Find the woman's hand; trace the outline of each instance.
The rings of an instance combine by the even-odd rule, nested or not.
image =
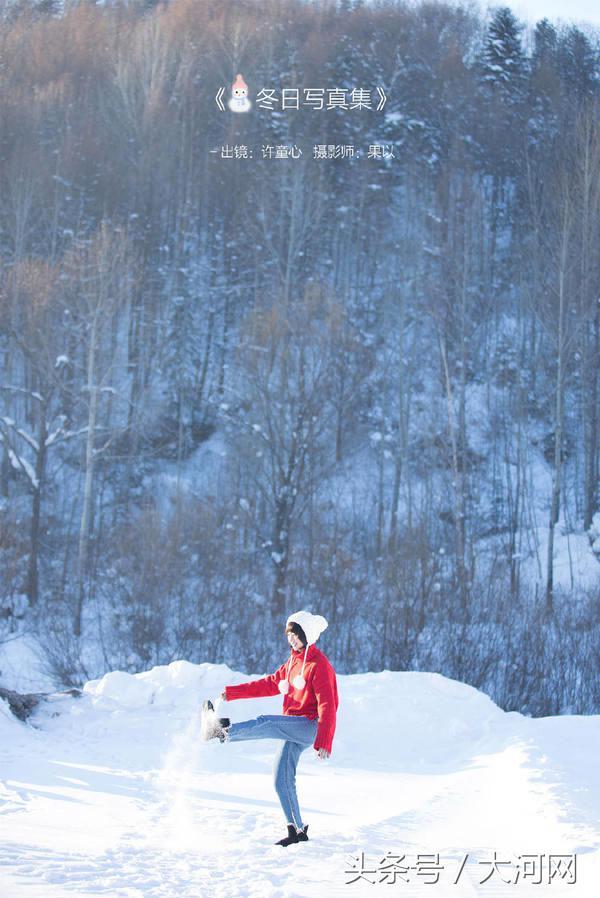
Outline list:
[[[319,748],[317,751],[318,757],[321,759],[328,759],[330,756],[330,752],[323,748]]]
[[[226,690],[223,690],[220,696],[221,700],[226,701],[227,701],[226,694]]]

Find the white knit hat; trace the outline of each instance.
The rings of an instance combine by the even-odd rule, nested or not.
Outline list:
[[[304,632],[308,645],[315,644],[322,632],[328,627],[328,622],[323,616],[313,614],[307,610],[302,610],[291,615],[287,618],[286,626],[293,622],[298,624]]]

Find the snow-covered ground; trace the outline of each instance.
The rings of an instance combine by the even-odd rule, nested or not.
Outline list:
[[[249,678],[220,665],[179,662],[134,676],[116,672],[88,684],[81,699],[61,698],[42,707],[29,726],[16,721],[0,702],[0,898],[70,898],[88,896],[115,898],[318,898],[396,894],[415,896],[572,896],[592,898],[600,893],[600,716],[533,719],[500,710],[487,696],[468,686],[432,673],[387,672],[340,676],[340,714],[332,758],[322,762],[311,748],[300,758],[297,787],[311,841],[284,849],[272,843],[284,834],[284,822],[270,779],[275,745],[272,741],[225,744],[199,742],[198,704],[203,697],[216,697],[223,686]],[[223,704],[220,711],[237,720],[263,713],[280,713],[281,698]],[[576,855],[576,882],[555,877],[548,883],[550,855]],[[567,877],[569,857],[556,865]],[[494,868],[493,860],[509,862]]]

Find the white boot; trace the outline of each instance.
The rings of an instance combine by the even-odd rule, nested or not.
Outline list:
[[[229,718],[218,718],[213,705],[210,700],[203,701],[201,717],[201,737],[202,741],[208,741],[214,738],[219,738],[220,743],[226,741],[227,736],[226,729],[230,724]]]

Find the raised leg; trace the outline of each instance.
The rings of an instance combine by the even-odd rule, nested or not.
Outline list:
[[[254,719],[231,724],[226,731],[226,741],[239,741],[255,739],[279,739],[292,742],[307,747],[313,743],[316,735],[317,721],[312,721],[305,717],[286,715],[262,715]]]

